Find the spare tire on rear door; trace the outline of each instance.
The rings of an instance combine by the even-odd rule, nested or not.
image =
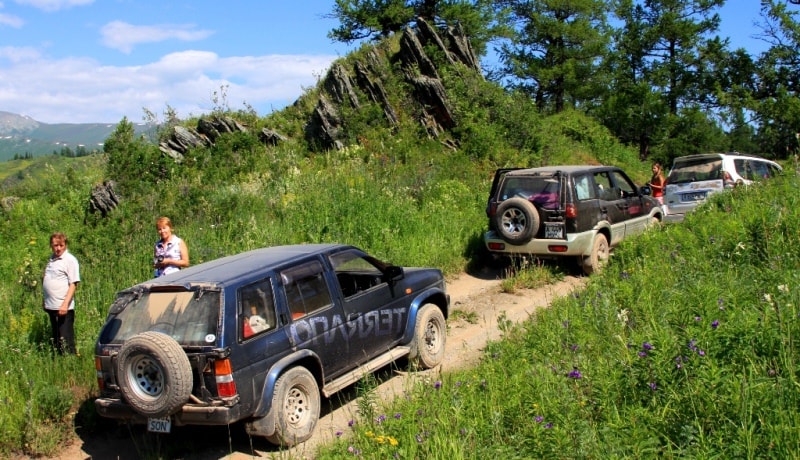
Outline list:
[[[193,383],[191,366],[185,353],[179,344],[169,336],[158,332],[149,331],[136,335],[125,342],[116,358],[116,367],[117,383],[124,399],[140,414],[150,417],[164,417],[175,413],[190,397]]]
[[[500,203],[494,216],[495,222],[495,227],[503,240],[510,244],[519,245],[529,242],[538,232],[540,224],[540,217],[535,205],[526,199],[519,197],[513,197]]]

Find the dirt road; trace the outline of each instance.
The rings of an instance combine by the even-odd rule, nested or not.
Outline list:
[[[102,436],[92,435],[81,436],[80,426],[76,430],[76,439],[53,459],[66,460],[105,459],[130,460],[173,457],[188,460],[240,460],[258,458],[311,459],[318,446],[333,439],[339,431],[346,432],[350,420],[357,418],[358,397],[353,386],[323,403],[321,416],[314,435],[310,440],[292,449],[281,451],[263,439],[249,437],[239,424],[228,427],[177,427],[171,435],[154,435],[135,428],[132,432],[123,427]],[[451,311],[459,310],[465,314],[459,316],[471,320],[459,319],[449,321],[446,357],[441,366],[425,373],[445,372],[472,365],[477,362],[486,343],[499,338],[498,316],[517,323],[524,320],[536,309],[549,305],[554,298],[566,295],[583,286],[585,279],[569,276],[557,283],[533,290],[526,290],[513,294],[501,293],[498,274],[487,271],[476,276],[464,274],[448,281],[447,288],[451,298]],[[400,392],[409,374],[387,369],[376,374],[380,399],[386,401]]]

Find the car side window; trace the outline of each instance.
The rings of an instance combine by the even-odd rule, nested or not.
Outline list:
[[[383,282],[383,273],[375,266],[363,257],[360,253],[353,251],[345,251],[330,256],[330,262],[334,269],[341,291],[343,298],[347,299],[359,293],[367,290]]]
[[[619,191],[618,196],[631,196],[636,195],[636,189],[634,185],[621,172],[617,171],[611,171],[610,173],[615,189]]]
[[[274,297],[270,280],[268,279],[240,288],[238,292],[238,320],[240,336],[243,340],[266,332],[275,328],[277,324]]]
[[[318,261],[313,261],[282,271],[280,275],[290,312],[294,320],[331,305],[331,296],[324,277],[322,264]]]
[[[619,191],[614,189],[613,183],[607,171],[595,173],[594,178],[596,186],[596,193],[599,198],[603,200],[610,201],[618,200],[620,197]]]
[[[597,198],[596,197],[595,189],[592,185],[591,177],[587,175],[583,175],[575,178],[574,182],[575,186],[575,190],[576,196],[578,200],[585,200]]]

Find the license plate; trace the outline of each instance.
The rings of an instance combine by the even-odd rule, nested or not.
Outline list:
[[[559,224],[545,224],[545,239],[564,239],[564,229],[563,225]]]
[[[691,202],[700,201],[705,199],[707,195],[707,192],[696,192],[692,193],[686,193],[682,195],[681,200],[683,202]]]
[[[171,421],[169,417],[165,418],[148,418],[148,432],[165,433],[170,433],[171,429]]]

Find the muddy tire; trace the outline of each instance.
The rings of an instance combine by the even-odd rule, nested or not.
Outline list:
[[[319,417],[320,407],[320,394],[317,383],[313,375],[306,369],[302,367],[293,367],[280,376],[276,384],[273,396],[272,406],[275,416],[275,433],[266,437],[269,442],[279,446],[290,447],[305,441],[311,437]]]
[[[529,200],[519,197],[514,197],[501,202],[498,207],[494,219],[494,224],[497,231],[503,240],[510,244],[519,245],[529,242],[538,232],[540,225],[540,216],[535,206]]]
[[[605,235],[601,233],[595,234],[591,255],[584,258],[583,269],[586,274],[590,275],[594,273],[598,273],[608,260],[610,252],[608,241]]]
[[[446,326],[445,319],[440,309],[435,304],[427,304],[422,307],[418,313],[415,326],[414,336],[411,342],[409,357],[412,363],[424,369],[429,369],[436,366],[441,363],[444,357],[446,337]]]
[[[122,396],[138,413],[150,417],[164,417],[175,413],[190,397],[193,383],[191,367],[188,358],[179,344],[173,338],[161,333],[149,331],[137,335],[126,341],[120,350],[115,362],[117,379]]]

